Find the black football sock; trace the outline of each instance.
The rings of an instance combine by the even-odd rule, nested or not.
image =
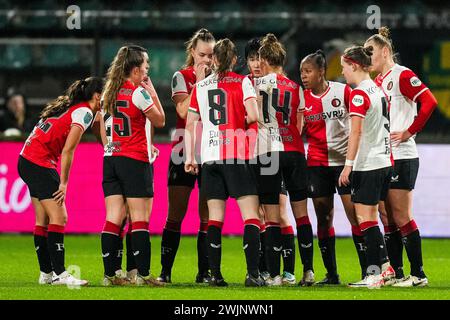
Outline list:
[[[280,274],[281,256],[282,247],[281,230],[279,223],[271,222],[267,222],[266,225],[266,260],[267,268],[271,278],[278,276]]]
[[[117,251],[115,256],[116,264],[116,269],[117,271],[122,270],[122,261],[124,245],[123,243],[125,234],[124,229],[126,221],[122,226],[121,230],[120,231],[118,245]]]
[[[394,225],[384,226],[385,233],[384,238],[389,258],[391,265],[395,271],[397,278],[404,278],[403,265],[403,244],[400,230]]]
[[[359,262],[361,269],[362,280],[366,275],[367,271],[368,264],[367,266],[366,247],[363,233],[361,230],[359,226],[352,226],[352,236],[353,240],[358,256]]]
[[[142,221],[132,222],[132,247],[139,275],[145,277],[149,275],[150,273],[151,246],[148,228],[148,222]]]
[[[303,266],[303,271],[305,272],[309,270],[314,271],[313,266],[313,233],[311,224],[308,216],[307,216],[296,219],[297,229],[297,235],[299,247],[300,255]]]
[[[64,226],[53,224],[48,224],[48,236],[47,241],[48,249],[52,265],[53,270],[58,276],[65,271],[65,259],[64,236]]]
[[[245,254],[248,273],[252,276],[256,278],[259,276],[259,268],[258,270],[259,262],[259,256],[260,240],[259,235],[260,231],[259,224],[259,219],[249,219],[244,221],[244,225],[243,246]]]
[[[52,272],[52,266],[48,248],[47,239],[48,236],[46,227],[36,225],[34,231],[34,240],[35,250],[37,255],[40,268],[40,271],[48,274],[48,273]]]
[[[128,229],[126,236],[126,262],[127,268],[126,266],[127,272],[138,268],[137,267],[136,262],[133,254],[132,243],[132,224],[133,223],[129,222]]]
[[[411,220],[409,223],[401,227],[401,232],[403,236],[403,240],[407,254],[409,260],[411,265],[411,275],[421,278],[425,278],[426,276],[423,270],[422,250],[421,245],[421,238],[420,233],[414,220]]]
[[[267,272],[267,268],[265,251],[266,243],[266,234],[267,234],[265,225],[262,225],[260,231],[260,252],[259,267],[259,271],[262,272]]]
[[[180,232],[181,226],[181,222],[178,222],[167,220],[163,232],[161,244],[161,257],[162,273],[170,276],[174,262],[177,251],[179,246],[181,234]]]
[[[288,272],[294,275],[295,269],[295,238],[292,226],[290,226],[281,228],[282,239],[282,243],[283,249],[282,248],[283,267],[283,271]]]
[[[102,253],[104,268],[104,274],[109,277],[115,276],[115,271],[118,270],[117,258],[117,254],[119,250],[121,241],[119,236],[121,227],[109,221],[106,221],[101,235],[101,243]]]
[[[198,265],[198,270],[200,274],[204,274],[204,273],[208,272],[209,268],[208,257],[208,246],[207,237],[208,223],[202,223],[201,222],[199,231],[197,237],[197,243]]]
[[[367,261],[368,265],[367,272],[368,275],[375,275],[381,273],[381,258],[380,247],[383,243],[382,235],[378,225],[378,221],[368,221],[361,224],[361,229],[364,233],[364,237],[367,249],[366,253],[367,255]]]
[[[222,239],[222,230],[223,222],[211,220],[208,223],[207,240],[208,238],[208,255],[209,265],[211,270],[212,276],[218,279],[222,278],[221,271],[221,267]]]
[[[326,229],[318,228],[318,235],[319,249],[320,247],[323,262],[329,276],[331,277],[337,275],[337,270],[335,250],[335,232],[333,227],[331,228],[324,228]]]

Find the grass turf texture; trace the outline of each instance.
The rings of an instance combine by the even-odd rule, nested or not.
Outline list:
[[[396,288],[388,287],[377,290],[369,290],[365,288],[348,288],[345,284],[351,281],[358,280],[360,271],[355,250],[351,239],[338,238],[336,242],[337,260],[340,275],[343,285],[330,287],[316,287],[302,288],[297,286],[269,288],[246,288],[243,284],[246,271],[241,237],[223,237],[222,273],[230,286],[226,288],[212,288],[194,283],[197,267],[196,237],[182,237],[172,276],[174,283],[164,288],[136,287],[101,287],[103,269],[100,251],[100,236],[67,236],[65,241],[66,245],[66,267],[72,264],[80,266],[82,278],[90,281],[90,287],[72,290],[65,287],[44,286],[36,284],[39,273],[36,255],[34,251],[32,235],[0,235],[0,299],[130,299],[221,300],[236,299],[241,300],[268,299],[272,300],[303,299],[430,299],[450,299],[450,239],[423,239],[424,263],[430,286],[425,288]],[[158,277],[160,270],[160,237],[152,236],[152,274]],[[314,260],[316,281],[321,280],[325,272],[315,238],[315,252]],[[302,273],[298,249],[296,255],[296,274],[298,283]],[[409,273],[409,265],[405,254],[405,273]]]

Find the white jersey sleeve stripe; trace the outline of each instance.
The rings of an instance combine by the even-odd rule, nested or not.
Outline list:
[[[359,113],[354,112],[350,112],[349,114],[350,116],[355,115],[360,117],[365,118],[365,115],[363,115]]]
[[[71,126],[76,126],[80,128],[84,133],[85,129],[84,126],[78,123],[72,123]]]
[[[155,104],[153,102],[150,106],[143,110],[141,111],[144,113],[145,113],[151,109]]]
[[[418,97],[419,96],[424,92],[430,88],[427,87],[425,88],[424,88],[413,97],[413,102],[416,102],[416,100]]]
[[[201,114],[195,109],[196,108],[190,107],[189,106],[188,111],[193,112],[197,114]]]

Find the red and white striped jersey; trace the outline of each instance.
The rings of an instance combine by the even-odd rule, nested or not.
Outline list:
[[[350,107],[349,105],[350,116],[359,116],[363,118],[362,134],[357,154],[354,160],[353,171],[367,171],[379,169],[391,166],[391,149],[389,123],[389,104],[386,96],[381,88],[376,85],[374,81],[370,80],[364,80],[351,92],[350,97]]]
[[[148,92],[142,87],[136,86],[129,81],[126,81],[119,91],[116,102],[116,109],[114,118],[108,114],[103,114],[108,143],[104,146],[104,156],[122,156],[145,162],[149,162],[147,138],[149,134],[150,127],[147,123],[147,119],[144,113],[154,107],[154,103]]]
[[[252,158],[256,156],[257,155],[258,141],[258,122],[255,122],[248,125],[247,126],[247,133],[249,144],[249,151]],[[247,75],[247,76],[252,83],[252,84],[255,88],[255,80],[256,78],[251,73]]]
[[[246,131],[246,113],[244,102],[251,98],[256,98],[256,94],[251,82],[247,77],[231,72],[226,72],[221,80],[217,74],[213,74],[196,84],[193,91],[190,104],[189,111],[199,114],[203,124],[203,128],[201,144],[201,162],[216,161],[228,159],[250,159],[248,142]]]
[[[328,81],[328,88],[322,95],[318,96],[314,95],[311,90],[304,90],[305,106],[304,117],[305,125],[304,129],[308,143],[307,160],[308,166],[344,166],[347,150],[349,131],[349,120],[348,109],[351,90],[350,86],[338,82]]]
[[[417,107],[416,100],[422,93],[428,89],[419,79],[413,71],[403,66],[396,64],[383,77],[381,74],[376,77],[375,81],[377,85],[381,86],[388,97],[391,105],[390,112],[390,122],[391,132],[402,131],[407,130],[411,125],[417,115]],[[415,134],[406,141],[401,143],[398,147],[393,146],[392,150],[393,156],[395,160],[402,159],[408,159],[417,158],[418,154],[415,139]]]
[[[26,141],[20,154],[28,160],[40,166],[57,169],[57,164],[67,139],[69,133],[72,126],[78,126],[84,131],[91,125],[93,118],[93,113],[87,102],[83,102],[70,107],[62,114],[56,117],[51,117],[44,120],[42,118],[37,124]]]
[[[257,93],[261,99],[258,126],[258,147],[257,153],[260,155],[270,152],[281,151],[294,151],[304,153],[304,145],[297,127],[297,113],[304,110],[303,90],[298,84],[281,74],[272,73],[262,77],[254,79],[255,87]]]
[[[172,98],[177,95],[183,94],[187,94],[189,95],[192,91],[196,83],[196,77],[193,66],[186,68],[175,72],[172,78],[172,82],[171,86],[172,92]],[[172,138],[172,150],[178,153],[185,149],[182,143],[183,139],[183,135],[186,124],[186,120],[179,117],[178,113],[176,113],[177,120],[176,121],[176,134]]]

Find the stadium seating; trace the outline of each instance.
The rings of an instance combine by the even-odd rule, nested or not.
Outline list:
[[[57,2],[53,0],[43,0],[45,1],[32,2],[27,9],[30,10],[36,10],[36,15],[27,17],[23,25],[23,29],[36,30],[40,30],[44,29],[48,30],[55,27],[63,25],[62,22],[65,21],[64,17],[60,18],[53,15],[43,15],[45,10],[56,10],[64,8],[58,7]]]
[[[163,7],[163,14],[162,18],[158,20],[157,28],[163,32],[166,31],[182,31],[193,30],[197,27],[196,18],[195,14],[192,18],[181,16],[176,20],[176,23],[174,23],[174,18],[168,18],[170,14],[172,14],[175,12],[189,12],[198,11],[199,8],[192,2],[188,0],[183,0],[179,2],[171,2]]]
[[[79,53],[78,46],[70,45],[47,45],[44,49],[42,60],[37,64],[45,67],[68,67],[77,65],[79,61]]]
[[[243,21],[241,16],[231,16],[234,14],[239,14],[245,7],[241,5],[239,1],[233,0],[229,1],[221,2],[216,2],[209,7],[207,11],[221,14],[220,18],[214,17],[209,18],[204,20],[206,26],[213,32],[232,32],[241,29],[243,26]]]
[[[22,45],[12,44],[5,47],[4,45],[0,46],[0,67],[8,69],[15,69],[26,68],[31,64],[32,60],[32,54],[31,47],[27,45]]]

